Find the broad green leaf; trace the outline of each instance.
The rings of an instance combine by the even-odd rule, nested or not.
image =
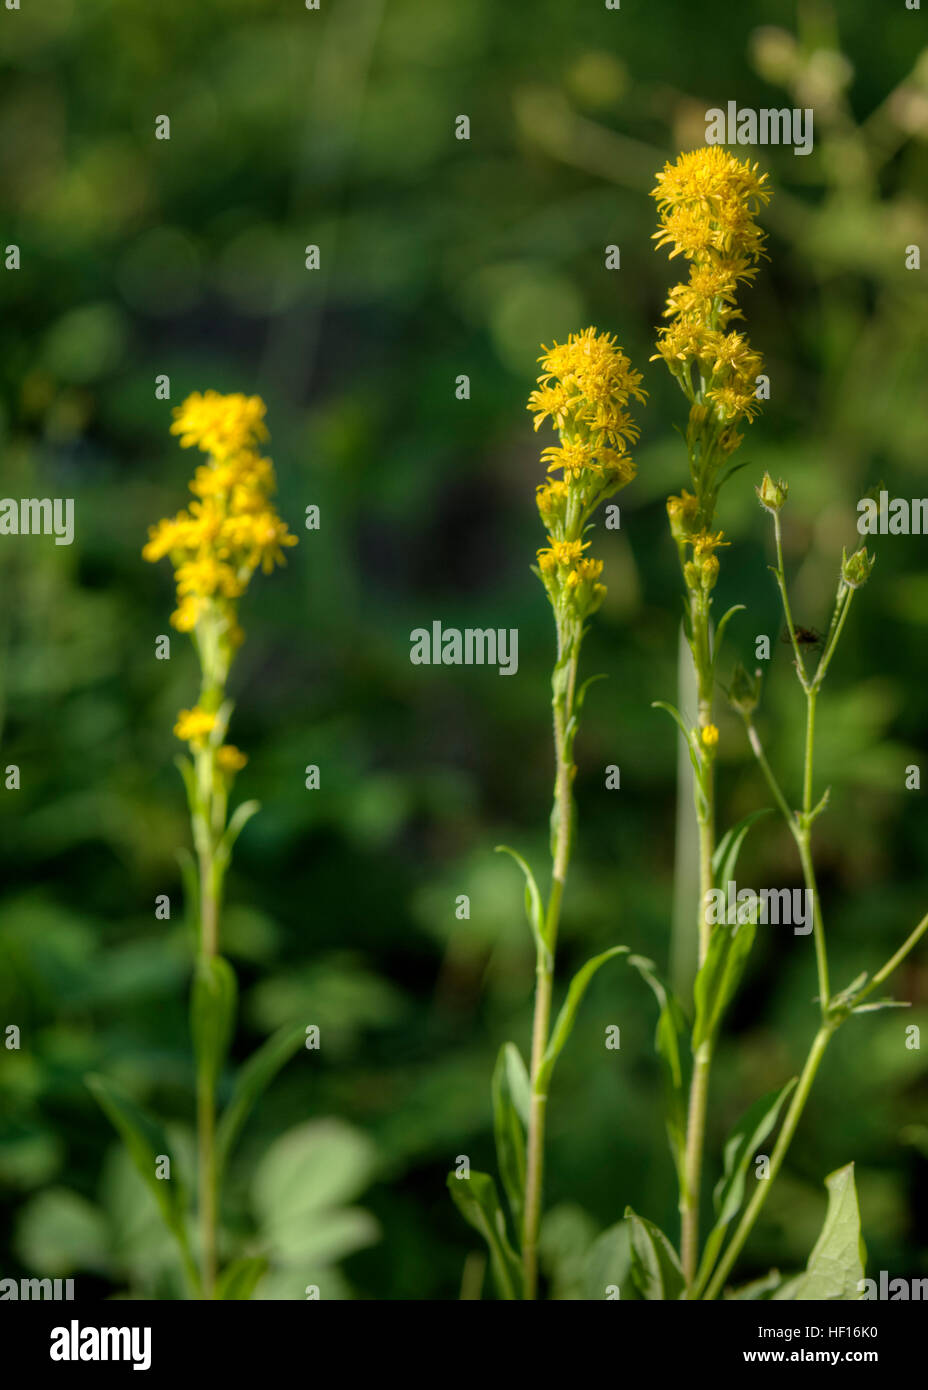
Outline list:
[[[678,1176],[682,1184],[685,1165],[687,1104],[692,1066],[692,1057],[687,1042],[689,1029],[685,1014],[677,998],[659,975],[653,962],[640,956],[629,956],[629,964],[639,971],[656,996],[660,1009],[655,1041],[657,1051],[662,1060],[665,1080],[668,1137]]]
[[[860,1217],[854,1175],[854,1166],[852,1162],[824,1179],[828,1190],[828,1205],[823,1228],[809,1258],[805,1271],[775,1293],[772,1297],[776,1300],[855,1301],[860,1300],[860,1285],[865,1276],[866,1253],[860,1230]]]
[[[653,1301],[674,1301],[680,1298],[685,1288],[685,1281],[677,1254],[669,1240],[657,1226],[636,1214],[631,1207],[626,1207],[625,1217],[629,1224],[632,1259],[632,1274],[642,1299]]]
[[[529,1121],[530,1083],[523,1060],[515,1044],[510,1042],[503,1045],[499,1053],[493,1076],[492,1091],[495,1139],[499,1172],[509,1203],[515,1231],[521,1230],[526,1166],[526,1133]]]
[[[231,1097],[223,1112],[217,1127],[217,1161],[221,1172],[225,1166],[237,1138],[258,1099],[274,1077],[299,1048],[305,1037],[305,1026],[301,1023],[283,1026],[262,1044],[242,1066],[236,1077]]]
[[[518,864],[525,878],[525,912],[538,952],[546,962],[550,962],[550,951],[545,939],[545,916],[541,896],[531,869],[523,857],[509,846],[501,845],[495,847],[496,852],[506,853]]]
[[[262,1227],[261,1236],[275,1265],[286,1264],[324,1268],[332,1266],[358,1251],[377,1242],[381,1234],[380,1226],[372,1214],[362,1208],[354,1206],[321,1210],[304,1210],[276,1218],[273,1223]]]
[[[376,1151],[366,1134],[339,1119],[325,1118],[305,1122],[286,1132],[269,1147],[259,1161],[252,1182],[252,1197],[257,1214],[265,1228],[277,1228],[305,1213],[320,1213],[353,1201],[369,1182],[375,1168]]]
[[[727,1228],[743,1204],[747,1172],[753,1156],[774,1128],[785,1100],[795,1087],[797,1078],[793,1078],[783,1086],[758,1099],[740,1119],[726,1142],[723,1153],[723,1173],[713,1193],[716,1214],[716,1221],[707,1239],[697,1279],[697,1288],[707,1282],[720,1252]]]
[[[469,1177],[459,1177],[454,1171],[448,1175],[447,1184],[453,1200],[464,1218],[485,1239],[490,1255],[491,1264],[500,1297],[506,1301],[517,1300],[521,1297],[522,1279],[521,1265],[506,1236],[505,1220],[498,1198],[495,1183],[490,1175],[472,1171]]]
[[[703,1044],[714,1038],[725,1009],[738,988],[756,934],[756,925],[750,922],[739,922],[732,925],[723,922],[713,927],[705,961],[698,971],[694,985],[695,1017],[692,1039],[694,1055]]]
[[[726,832],[719,841],[714,852],[712,864],[713,872],[713,880],[716,887],[726,891],[728,883],[733,879],[739,854],[748,832],[757,820],[770,813],[771,808],[766,807],[749,814]]]
[[[609,949],[588,961],[574,976],[569,986],[567,996],[554,1025],[537,1077],[537,1088],[541,1093],[545,1093],[556,1061],[568,1039],[572,1030],[579,1005],[593,976],[606,961],[629,950],[624,946],[618,946]]]
[[[584,1267],[584,1296],[589,1300],[603,1300],[612,1297],[611,1290],[616,1288],[622,1301],[639,1300],[638,1290],[632,1275],[631,1225],[629,1221],[622,1220],[606,1230],[596,1239],[587,1254]]]
[[[234,1029],[237,995],[237,984],[235,974],[230,964],[221,956],[201,957],[196,962],[191,999],[191,1030],[199,1077],[210,1090],[214,1090],[223,1066]]]
[[[246,1257],[234,1261],[224,1269],[218,1278],[215,1299],[226,1301],[247,1301],[251,1299],[257,1285],[268,1268],[268,1260],[263,1257]]]
[[[67,1188],[47,1188],[33,1197],[18,1213],[13,1246],[25,1267],[44,1276],[68,1277],[78,1270],[107,1271],[110,1264],[111,1237],[106,1218],[102,1211],[84,1197]]]
[[[154,1197],[165,1224],[186,1249],[187,1236],[184,1221],[186,1201],[182,1185],[178,1177],[158,1178],[156,1171],[161,1156],[171,1156],[165,1133],[155,1121],[139,1109],[114,1083],[99,1075],[91,1075],[86,1078],[88,1088],[123,1140],[135,1167]]]

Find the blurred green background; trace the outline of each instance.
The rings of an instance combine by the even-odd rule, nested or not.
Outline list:
[[[906,498],[925,493],[925,273],[904,269],[905,246],[927,246],[928,34],[924,14],[887,3],[625,3],[327,0],[313,13],[299,0],[29,1],[0,13],[0,243],[20,246],[21,270],[0,270],[3,494],[75,498],[74,546],[34,537],[0,540],[3,763],[21,768],[21,790],[1,790],[0,1025],[22,1028],[22,1049],[0,1051],[0,1275],[75,1274],[79,1296],[177,1296],[172,1263],[146,1197],[82,1082],[90,1069],[114,1077],[190,1144],[192,1076],[186,1018],[189,953],[175,853],[189,835],[171,723],[196,692],[195,656],[178,634],[168,664],[153,657],[173,604],[170,568],[141,562],[147,525],[183,505],[192,460],[168,434],[170,405],[205,387],[265,396],[284,517],[302,538],[285,571],[255,581],[242,611],[247,640],[235,669],[232,737],[251,757],[236,790],[264,804],[236,849],[224,935],[243,990],[238,1058],[291,1017],[321,1025],[323,1047],[290,1063],[252,1118],[226,1197],[230,1250],[287,1226],[264,1296],[299,1298],[315,1276],[325,1297],[456,1298],[472,1237],[448,1202],[444,1176],[460,1153],[491,1166],[489,1076],[501,1041],[527,1042],[534,963],[516,868],[491,851],[504,840],[546,872],[553,623],[530,564],[542,536],[533,504],[541,443],[524,408],[540,344],[592,323],[619,336],[651,392],[620,533],[596,533],[610,593],[584,649],[584,672],[609,675],[591,691],[577,748],[580,830],[565,911],[560,977],[617,941],[667,965],[672,917],[676,750],[672,725],[649,702],[675,698],[679,581],[663,500],[683,485],[682,397],[649,353],[675,267],[651,249],[653,175],[668,157],[702,143],[707,106],[813,106],[816,148],[807,159],[773,147],[750,152],[771,175],[770,260],[741,301],[772,380],[772,399],[742,448],[749,466],[722,496],[727,537],[716,610],[744,601],[728,651],[751,665],[756,632],[774,639],[760,724],[784,781],[796,788],[802,703],[781,634],[767,530],[752,491],[764,468],[790,481],[786,531],[797,621],[825,626],[842,545],[855,545],[855,501],[874,485]],[[836,985],[885,960],[926,908],[926,792],[904,790],[904,768],[923,756],[927,675],[925,538],[885,537],[825,690],[817,776],[833,803],[817,827],[818,861]],[[916,1007],[853,1020],[834,1043],[791,1155],[739,1268],[743,1276],[804,1264],[824,1212],[823,1175],[854,1157],[872,1269],[923,1276],[928,1245],[926,1054],[903,1047],[904,1025],[928,1022],[928,959],[923,948],[893,983]],[[633,972],[612,964],[594,981],[556,1078],[551,1108],[545,1249],[551,1293],[570,1297],[582,1248],[629,1204],[675,1232],[675,1194],[652,1049],[654,1001]],[[750,1101],[797,1070],[816,1022],[811,938],[762,934],[716,1070],[709,1183],[726,1130]],[[520,629],[519,673],[409,665],[409,630],[432,622]],[[734,718],[720,714],[722,825],[768,801]],[[756,886],[799,884],[794,845],[772,817],[749,840],[737,877]],[[157,894],[171,894],[172,921],[154,920]],[[321,531],[302,529],[306,505],[321,506]],[[606,1025],[621,1026],[621,1052],[604,1051]],[[321,790],[304,790],[306,764],[321,765]],[[621,246],[621,271],[604,269],[606,244]],[[608,763],[621,765],[621,792],[603,786]],[[171,376],[171,404],[154,399],[160,373]],[[306,245],[320,246],[321,270],[304,269]],[[471,116],[469,143],[452,134],[460,113]],[[153,138],[160,114],[171,116],[171,141]],[[470,401],[454,398],[459,373],[471,377]],[[470,921],[454,918],[460,893],[471,895]]]

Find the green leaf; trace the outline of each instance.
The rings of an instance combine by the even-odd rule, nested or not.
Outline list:
[[[718,1028],[725,1009],[736,991],[745,967],[756,934],[756,925],[750,922],[741,922],[733,925],[722,923],[713,928],[705,961],[698,971],[694,984],[695,1018],[692,1041],[694,1055],[703,1044],[712,1040]]]
[[[376,1151],[367,1134],[337,1118],[323,1118],[304,1122],[286,1132],[267,1149],[257,1164],[252,1181],[252,1201],[262,1229],[277,1236],[304,1215],[315,1216],[353,1201],[368,1184],[376,1167]]]
[[[158,1123],[142,1111],[112,1082],[100,1075],[90,1075],[84,1079],[90,1091],[124,1142],[134,1166],[154,1197],[165,1225],[179,1241],[183,1249],[187,1249],[187,1235],[184,1220],[186,1201],[184,1190],[179,1178],[158,1178],[155,1173],[161,1156],[171,1156],[167,1136]]]
[[[772,1296],[776,1300],[859,1301],[861,1294],[860,1286],[865,1276],[866,1253],[860,1230],[860,1217],[854,1175],[854,1166],[852,1162],[824,1179],[828,1190],[828,1206],[822,1230],[809,1258],[805,1272],[791,1280]]]
[[[250,800],[240,804],[233,813],[217,848],[217,857],[223,865],[228,863],[235,844],[242,831],[250,820],[260,809],[260,803],[256,800]]]
[[[638,955],[629,957],[629,964],[638,970],[653,991],[659,1003],[660,1011],[655,1040],[655,1045],[663,1064],[665,1083],[668,1137],[679,1181],[683,1183],[685,1163],[687,1104],[692,1066],[691,1053],[687,1044],[689,1028],[685,1014],[679,1002],[669,987],[658,974],[654,963]]]
[[[526,1133],[529,1121],[530,1093],[530,1082],[524,1063],[517,1047],[509,1041],[500,1049],[492,1081],[492,1092],[497,1160],[500,1176],[507,1196],[515,1230],[521,1230],[524,1195],[526,1160]]]
[[[724,1295],[725,1301],[754,1301],[767,1300],[774,1296],[775,1292],[782,1284],[782,1276],[778,1270],[774,1269],[763,1276],[735,1290],[727,1291]]]
[[[180,878],[184,888],[184,915],[189,930],[194,942],[194,950],[198,949],[200,938],[200,881],[196,860],[186,847],[177,850],[177,861],[180,866]]]
[[[686,725],[678,710],[668,702],[662,701],[653,701],[651,707],[661,709],[667,712],[677,725],[685,741],[688,751],[697,779],[697,783],[701,783],[703,770],[692,734]]]
[[[217,1126],[217,1161],[220,1171],[225,1167],[234,1144],[258,1099],[279,1071],[300,1047],[305,1038],[305,1027],[301,1022],[284,1025],[262,1044],[242,1066],[236,1077],[231,1097]]]
[[[550,950],[545,938],[545,916],[541,896],[531,869],[525,859],[516,851],[505,845],[497,845],[494,851],[506,853],[518,864],[525,878],[525,913],[539,953],[546,963],[550,964]]]
[[[740,611],[745,611],[747,605],[737,604],[727,610],[718,623],[715,631],[712,650],[713,663],[717,662],[726,628],[734,615]]]
[[[669,1240],[657,1226],[636,1214],[631,1207],[626,1207],[625,1217],[629,1224],[632,1256],[632,1275],[642,1299],[653,1301],[677,1301],[685,1291],[685,1281],[677,1254]]]
[[[783,1086],[758,1099],[740,1119],[724,1146],[723,1173],[713,1193],[717,1219],[707,1239],[696,1283],[699,1289],[708,1280],[720,1252],[727,1228],[743,1204],[747,1172],[753,1156],[774,1128],[785,1100],[795,1087],[797,1078],[793,1078]]]
[[[741,848],[750,829],[757,820],[770,813],[771,808],[767,807],[750,813],[725,833],[719,841],[714,852],[712,864],[714,886],[727,892],[727,885],[733,878],[737,861]]]
[[[556,1061],[568,1039],[572,1030],[579,1005],[593,976],[605,962],[619,954],[627,953],[628,947],[618,946],[609,949],[588,961],[574,976],[569,986],[567,996],[554,1025],[537,1077],[536,1085],[538,1092],[545,1093]]]
[[[584,1297],[589,1300],[603,1300],[609,1297],[611,1289],[616,1288],[622,1301],[637,1300],[639,1295],[632,1273],[631,1227],[628,1221],[622,1220],[606,1230],[595,1240],[586,1255],[583,1273]]]
[[[234,1028],[237,997],[237,984],[235,974],[229,962],[220,956],[206,957],[200,956],[196,961],[191,999],[191,1030],[198,1071],[198,1077],[210,1091],[214,1090],[224,1063]]]
[[[232,1301],[247,1301],[251,1299],[257,1285],[268,1268],[268,1260],[263,1257],[245,1257],[232,1262],[220,1275],[217,1283],[215,1296],[217,1300]]]
[[[448,1175],[447,1183],[452,1199],[464,1218],[485,1239],[490,1254],[491,1264],[500,1297],[506,1301],[517,1300],[521,1297],[522,1281],[521,1265],[506,1236],[505,1220],[498,1198],[495,1183],[490,1175],[472,1171],[469,1177],[460,1177],[453,1172]]]

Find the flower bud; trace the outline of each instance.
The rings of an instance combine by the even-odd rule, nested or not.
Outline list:
[[[777,513],[786,502],[788,494],[788,484],[782,480],[775,481],[765,472],[761,485],[754,489],[762,506],[772,513]]]
[[[869,578],[875,563],[875,556],[870,556],[865,545],[849,557],[843,549],[842,556],[841,576],[845,584],[852,589],[860,588]]]

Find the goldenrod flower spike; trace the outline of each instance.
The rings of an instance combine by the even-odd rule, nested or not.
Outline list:
[[[198,1209],[201,1263],[198,1288],[204,1298],[214,1297],[217,1271],[216,1233],[220,1179],[216,1153],[215,1092],[222,1054],[234,1027],[236,988],[233,969],[220,954],[220,916],[224,878],[235,837],[258,804],[245,802],[229,819],[228,804],[232,781],[248,760],[242,751],[224,741],[232,706],[225,693],[229,667],[243,638],[237,608],[254,574],[284,563],[284,551],[297,543],[272,505],[275,482],[273,464],[259,452],[268,435],[262,398],[211,391],[190,395],[175,411],[171,430],[184,448],[195,447],[206,456],[189,483],[193,498],[188,507],[152,527],[142,555],[153,563],[167,555],[174,569],[177,599],[172,625],[191,636],[202,671],[197,705],[180,711],[173,733],[187,744],[190,756],[179,759],[188,797],[197,870],[199,943],[192,1014],[197,1068],[198,1165]],[[216,1056],[216,1038],[226,1040]]]

